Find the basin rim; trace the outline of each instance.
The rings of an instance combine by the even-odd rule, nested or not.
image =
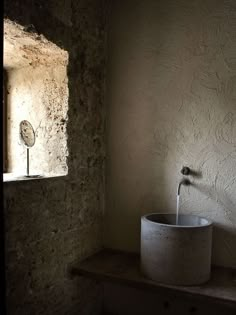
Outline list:
[[[191,228],[196,228],[196,229],[209,227],[213,225],[213,222],[207,218],[200,216],[196,215],[180,214],[179,217],[185,217],[198,218],[206,221],[206,224],[196,225],[180,225],[170,224],[158,222],[153,221],[149,219],[150,216],[157,215],[162,215],[167,216],[171,215],[172,216],[176,216],[176,214],[174,213],[159,213],[155,212],[153,213],[149,213],[145,215],[141,216],[141,221],[143,221],[159,226],[163,226],[171,228],[182,229],[180,228],[186,229]]]

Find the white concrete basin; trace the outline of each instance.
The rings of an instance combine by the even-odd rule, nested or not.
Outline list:
[[[179,215],[178,225],[175,224],[176,218],[176,214],[168,214],[153,213],[141,217],[141,269],[146,276],[151,279],[165,284],[182,285],[194,285],[201,284],[209,280],[210,276],[211,266],[212,232],[212,222],[205,218],[192,215]]]

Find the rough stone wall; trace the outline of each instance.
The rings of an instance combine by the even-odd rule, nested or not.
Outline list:
[[[104,169],[105,153],[104,144],[105,122],[104,87],[106,53],[106,22],[105,18],[106,6],[104,0],[72,1],[15,1],[5,1],[5,16],[27,27],[32,23],[37,32],[43,34],[46,38],[67,51],[69,55],[68,75],[69,97],[69,105],[67,131],[68,135],[68,176],[59,178],[38,180],[23,182],[10,182],[4,184],[4,194],[6,237],[7,291],[8,314],[20,315],[53,314],[63,315],[70,314],[98,314],[101,307],[101,288],[94,281],[82,278],[76,279],[69,279],[67,275],[67,268],[70,263],[81,259],[100,249],[102,245],[102,223],[104,207]]]
[[[236,106],[236,2],[232,0],[197,0],[193,1],[183,0],[154,0],[136,1],[113,1],[111,20],[109,62],[110,66],[108,86],[109,98],[108,131],[108,165],[106,229],[105,241],[107,246],[121,249],[139,251],[140,219],[142,214],[150,212],[176,212],[176,192],[178,183],[182,177],[180,170],[185,164],[197,172],[198,176],[191,177],[194,185],[181,188],[181,205],[180,213],[201,215],[212,219],[214,223],[213,244],[213,264],[236,267]]]

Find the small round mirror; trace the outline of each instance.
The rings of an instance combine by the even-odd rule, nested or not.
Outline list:
[[[20,135],[21,139],[23,142],[25,146],[29,148],[34,146],[35,142],[35,133],[33,128],[29,121],[25,120],[24,120],[20,122]]]
[[[27,161],[26,169],[27,175],[24,177],[36,178],[43,177],[40,175],[30,175],[29,172],[30,160],[29,149],[34,146],[35,142],[35,132],[32,126],[29,121],[25,120],[24,120],[20,122],[20,138],[23,144],[26,146],[27,150],[27,158],[26,163]]]

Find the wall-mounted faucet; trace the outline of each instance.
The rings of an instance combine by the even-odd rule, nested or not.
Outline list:
[[[179,197],[180,193],[180,189],[182,185],[186,185],[186,186],[191,184],[190,180],[189,180],[185,178],[183,178],[180,182],[177,189],[177,194]],[[181,173],[186,176],[191,175],[191,169],[189,167],[185,166],[183,166],[181,170]]]
[[[180,189],[182,185],[186,185],[186,186],[191,184],[191,182],[187,179],[182,179],[179,184],[178,186],[177,193],[178,197],[180,194]]]

